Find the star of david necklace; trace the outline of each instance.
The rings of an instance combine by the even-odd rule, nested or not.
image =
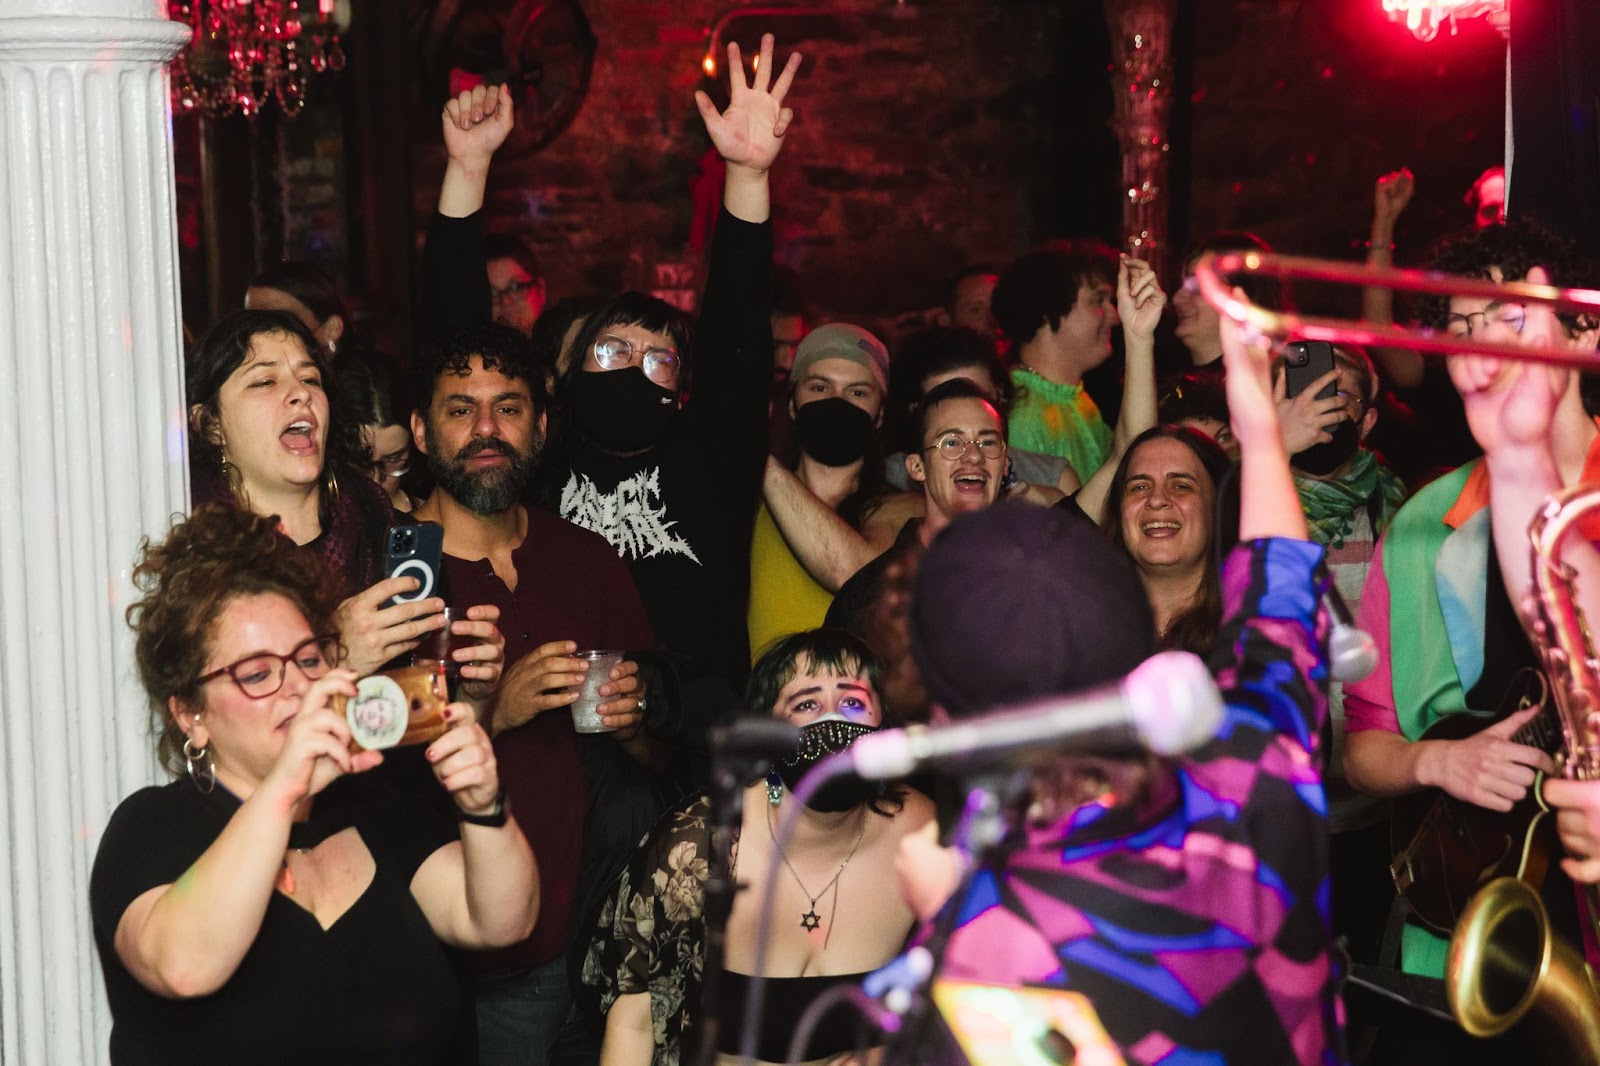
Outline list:
[[[809,902],[808,910],[801,915],[800,926],[807,931],[815,931],[821,924],[821,920],[815,909],[817,901],[827,894],[831,889],[835,889],[847,865],[856,852],[865,834],[867,811],[863,806],[861,826],[854,844],[827,885],[820,891],[814,894],[807,888],[784,852],[779,848],[779,856]],[[823,945],[824,951],[828,946],[837,910],[838,892],[835,891]],[[773,823],[772,808],[767,806],[767,818],[769,833],[776,849],[777,843]]]

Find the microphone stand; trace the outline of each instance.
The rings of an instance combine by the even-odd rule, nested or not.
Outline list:
[[[924,1066],[936,1060],[930,1057],[935,1051],[927,1046],[938,1013],[930,992],[942,968],[945,952],[956,930],[961,912],[980,872],[997,866],[1012,825],[1009,812],[1027,787],[1030,774],[1026,770],[984,773],[971,778],[966,802],[950,843],[962,856],[962,874],[954,893],[934,918],[925,947],[933,957],[933,969],[908,1008],[902,1025],[885,1050],[884,1066]]]
[[[719,999],[728,920],[737,894],[745,885],[734,880],[721,843],[736,836],[741,828],[744,792],[752,777],[761,777],[771,768],[770,759],[748,753],[720,751],[713,745],[710,799],[712,853],[709,857],[710,876],[704,887],[705,953],[701,984],[701,1020],[698,1045],[693,1062],[700,1066],[715,1066],[720,1028]]]

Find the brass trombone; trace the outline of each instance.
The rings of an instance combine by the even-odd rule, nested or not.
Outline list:
[[[1529,1013],[1541,1014],[1547,1024],[1542,1031],[1576,1062],[1600,1063],[1600,982],[1578,948],[1561,942],[1553,935],[1537,888],[1514,878],[1499,878],[1481,887],[1466,907],[1450,940],[1445,989],[1454,1016],[1465,1030],[1478,1038],[1503,1034]],[[1423,353],[1492,356],[1600,370],[1600,354],[1566,348],[1541,348],[1451,335],[1441,330],[1305,316],[1262,308],[1236,295],[1227,281],[1240,275],[1307,280],[1420,293],[1550,305],[1557,310],[1586,312],[1600,320],[1600,291],[1459,277],[1433,271],[1370,268],[1365,265],[1249,252],[1230,252],[1204,256],[1193,269],[1202,297],[1257,338],[1279,343],[1298,339],[1407,349]],[[1559,561],[1559,543],[1581,517],[1600,509],[1600,483],[1574,487],[1549,500],[1530,528],[1534,581],[1523,603],[1536,621],[1534,641],[1550,679],[1565,738],[1565,774],[1579,779],[1600,780],[1600,660],[1572,591],[1572,574]],[[1600,891],[1585,885],[1587,920],[1600,932]]]
[[[1459,337],[1427,326],[1417,328],[1274,311],[1236,297],[1228,281],[1239,276],[1305,280],[1434,295],[1547,304],[1559,311],[1585,311],[1600,317],[1600,291],[1516,282],[1501,283],[1426,270],[1373,268],[1356,263],[1250,252],[1209,253],[1196,262],[1193,273],[1203,298],[1225,316],[1273,343],[1301,340],[1397,348],[1442,355],[1481,355],[1537,361],[1600,370],[1600,355],[1561,348],[1531,348],[1508,342]]]

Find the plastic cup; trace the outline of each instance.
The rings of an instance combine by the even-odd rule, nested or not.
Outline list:
[[[443,671],[449,680],[459,679],[462,663],[453,659],[452,652],[458,649],[473,646],[480,642],[476,637],[451,633],[451,626],[454,622],[466,620],[466,609],[447,607],[441,612],[446,622],[443,628],[425,634],[413,654],[414,661],[426,659],[443,662]]]
[[[598,713],[599,705],[614,697],[604,697],[599,694],[599,688],[610,680],[611,673],[623,660],[623,652],[610,650],[590,650],[577,652],[574,657],[589,662],[589,667],[585,680],[577,687],[578,697],[570,707],[575,730],[580,733],[600,733],[612,731],[612,727],[605,724]]]

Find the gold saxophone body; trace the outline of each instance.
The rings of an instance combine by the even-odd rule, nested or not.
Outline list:
[[[1489,882],[1474,896],[1460,918],[1450,942],[1446,975],[1447,996],[1457,1021],[1473,1036],[1486,1037],[1502,1034],[1531,1013],[1547,1021],[1540,1034],[1576,1062],[1600,1063],[1600,985],[1580,949],[1555,937],[1537,887],[1508,876]],[[1564,775],[1578,780],[1600,780],[1600,667],[1583,613],[1576,603],[1573,570],[1561,562],[1559,552],[1563,539],[1585,515],[1600,510],[1600,484],[1586,484],[1562,492],[1548,499],[1529,527],[1533,583],[1523,604],[1524,616],[1532,620],[1531,637],[1545,669],[1564,733]],[[1600,911],[1600,891],[1585,885],[1582,920],[1594,927]]]

